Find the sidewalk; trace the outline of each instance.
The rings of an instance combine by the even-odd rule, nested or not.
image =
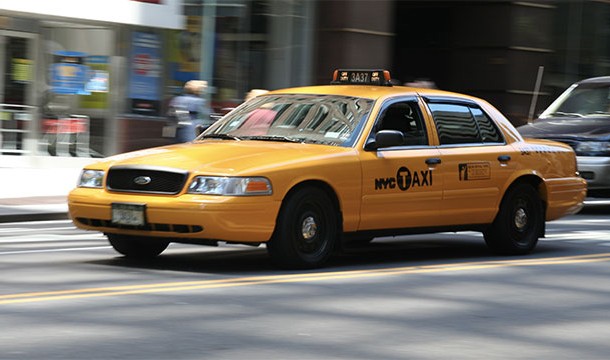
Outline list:
[[[0,223],[23,221],[36,221],[68,218],[67,195],[75,186],[82,167],[79,162],[71,166],[59,168],[55,167],[24,168],[20,167],[8,168],[0,167]]]

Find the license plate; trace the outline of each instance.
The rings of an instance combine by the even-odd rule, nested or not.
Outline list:
[[[124,225],[141,226],[145,225],[145,205],[141,204],[134,204],[116,203],[112,203],[112,222],[116,224]]]

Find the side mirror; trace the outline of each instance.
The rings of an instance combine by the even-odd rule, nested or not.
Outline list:
[[[196,125],[195,130],[195,137],[197,137],[203,133],[209,126],[210,125],[206,126],[199,124],[200,125]]]
[[[405,141],[405,137],[403,133],[399,131],[395,130],[381,130],[375,134],[375,140],[370,142],[365,145],[365,150],[375,150],[381,148],[404,145]]]

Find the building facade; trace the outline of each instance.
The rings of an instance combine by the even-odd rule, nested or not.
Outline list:
[[[319,83],[323,83],[329,71],[335,67],[380,67],[390,69],[394,78],[401,82],[408,82],[414,79],[431,79],[441,89],[466,93],[483,98],[496,105],[516,126],[530,121],[573,82],[588,77],[610,75],[610,2],[605,0],[565,1],[410,1],[322,0],[317,3],[316,51],[315,73]]]
[[[42,1],[28,0],[12,1],[0,1],[0,161],[3,166],[27,166],[68,164],[74,159],[88,159],[118,152],[117,140],[120,136],[120,114],[126,112],[148,116],[159,116],[163,94],[163,31],[185,27],[181,0],[91,0],[86,2],[69,0]]]
[[[34,0],[0,0],[0,166],[32,166],[67,163],[165,144],[172,141],[162,136],[168,101],[179,92],[186,81],[194,79],[207,80],[209,87],[205,95],[214,112],[221,113],[241,103],[246,93],[253,88],[273,89],[304,85],[328,83],[335,68],[388,68],[399,83],[424,78],[434,81],[439,88],[471,94],[491,101],[516,125],[529,121],[572,82],[586,77],[608,75],[610,64],[610,3],[606,1],[485,1],[305,0]]]
[[[245,94],[252,88],[274,88],[310,84],[312,72],[314,1],[189,0],[92,0],[22,1],[0,0],[0,101],[0,166],[30,166],[71,164],[76,160],[107,156],[126,151],[166,144],[174,140],[162,136],[168,101],[180,92],[186,81],[196,79],[209,81],[209,91],[204,95],[215,110],[221,112],[242,102]]]

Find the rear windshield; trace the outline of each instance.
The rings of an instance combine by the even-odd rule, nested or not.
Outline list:
[[[567,117],[610,116],[610,85],[606,84],[581,84],[572,86],[567,90],[542,113],[540,118]]]
[[[352,146],[358,136],[372,106],[374,100],[362,98],[333,95],[280,94],[260,96],[243,104],[210,127],[199,139],[210,137],[225,135],[241,140],[280,141],[287,141],[322,144],[338,146]]]

